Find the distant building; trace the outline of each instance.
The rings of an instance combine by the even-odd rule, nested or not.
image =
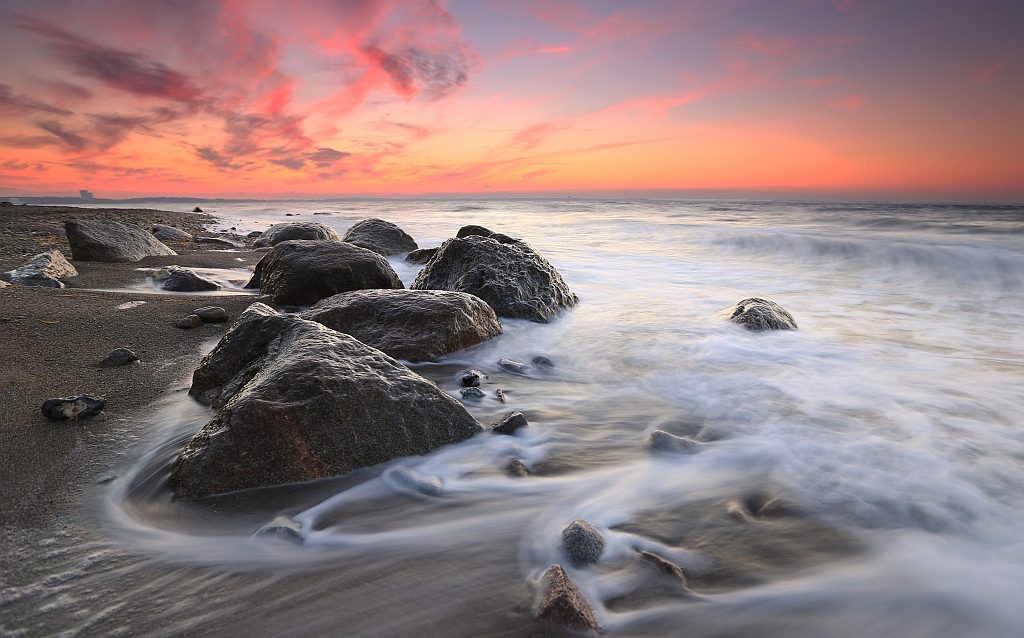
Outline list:
[[[83,201],[93,201],[94,197],[93,198],[93,193],[87,190],[80,190],[80,196]]]

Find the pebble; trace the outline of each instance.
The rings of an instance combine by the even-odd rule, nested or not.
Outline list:
[[[563,549],[574,565],[592,564],[598,562],[604,548],[603,536],[591,525],[584,520],[575,520],[563,530],[561,537]]]
[[[53,398],[45,401],[41,409],[43,414],[48,418],[56,420],[65,420],[69,419],[73,421],[94,416],[100,413],[105,406],[105,401],[100,397],[88,395],[62,398]]]
[[[506,403],[506,396],[503,390],[499,388],[495,391],[496,396],[501,403]]]
[[[498,366],[509,372],[521,375],[526,375],[526,365],[518,361],[507,358],[501,358],[498,362]]]
[[[485,395],[483,391],[476,387],[468,387],[460,390],[461,395],[464,399],[469,398],[483,398]]]
[[[116,348],[98,365],[102,368],[117,367],[127,365],[139,361],[139,357],[134,352],[127,348]]]
[[[175,325],[179,328],[188,329],[197,328],[203,324],[203,320],[196,314],[191,314],[178,321]]]
[[[530,475],[530,472],[523,462],[517,458],[512,458],[506,467],[506,472],[510,475],[516,477],[526,477]]]
[[[496,422],[491,425],[491,430],[497,434],[507,435],[511,435],[519,428],[527,426],[528,422],[524,415],[518,411],[513,411],[506,414]]]
[[[686,578],[683,572],[679,566],[654,553],[646,551],[640,551],[640,557],[657,568],[662,572],[671,576],[676,579],[684,585],[686,585]]]
[[[210,323],[221,323],[226,322],[229,318],[229,316],[225,309],[221,307],[204,307],[194,310],[193,314],[199,317],[203,322]]]

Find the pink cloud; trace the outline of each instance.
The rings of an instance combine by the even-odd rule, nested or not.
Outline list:
[[[987,83],[993,80],[995,74],[1006,67],[1006,64],[998,63],[983,67],[968,67],[972,79],[977,83]]]
[[[828,102],[827,104],[832,107],[846,110],[851,113],[856,112],[865,103],[862,95],[858,94],[839,100]]]

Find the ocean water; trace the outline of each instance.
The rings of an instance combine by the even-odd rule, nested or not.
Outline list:
[[[194,503],[172,502],[165,484],[169,460],[213,414],[178,393],[157,408],[153,433],[125,461],[125,472],[107,486],[97,504],[98,548],[136,556],[118,577],[139,580],[137,589],[93,583],[118,601],[126,633],[157,635],[186,632],[270,635],[548,635],[551,630],[530,620],[542,572],[560,562],[591,604],[607,636],[1024,636],[1024,207],[547,199],[543,200],[387,200],[226,204],[209,207],[240,234],[284,220],[315,220],[343,231],[360,218],[379,217],[399,224],[424,247],[436,246],[469,222],[527,240],[559,270],[581,304],[548,325],[502,319],[504,335],[436,362],[409,366],[458,398],[455,372],[474,367],[489,373],[485,398],[463,403],[485,425],[507,410],[522,410],[531,424],[512,437],[484,435],[435,452],[311,484],[255,490]],[[722,308],[754,296],[772,299],[794,314],[798,331],[751,333],[716,316]],[[606,548],[598,565],[574,568],[560,550],[560,530],[577,518],[601,530]],[[657,428],[701,441],[694,454],[652,451],[648,437]],[[653,551],[679,564],[690,579],[687,590],[637,559],[639,550]],[[541,354],[557,366],[512,376],[495,365],[501,356],[528,362]],[[280,515],[295,521],[302,542],[254,533]],[[441,481],[441,495],[424,495],[408,487],[408,472]],[[145,601],[157,593],[173,603],[160,622],[145,619]],[[502,471],[515,456],[535,474],[513,479]],[[407,286],[420,267],[390,259]]]

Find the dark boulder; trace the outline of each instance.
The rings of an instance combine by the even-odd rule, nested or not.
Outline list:
[[[734,323],[738,323],[753,331],[780,330],[797,330],[797,324],[790,313],[774,302],[759,298],[747,298],[720,312],[719,315]]]
[[[87,395],[74,396],[76,397],[56,398],[46,400],[41,409],[43,414],[48,418],[56,420],[70,420],[75,421],[92,417],[100,413],[105,406],[105,400],[99,397]]]
[[[327,225],[316,222],[287,222],[273,225],[261,234],[254,243],[255,247],[274,246],[284,241],[293,240],[314,240],[341,241],[340,237],[336,231]]]
[[[386,259],[373,252],[349,243],[334,241],[289,240],[278,244],[258,262],[252,278],[245,288],[259,288],[263,294],[271,295],[275,303],[286,305],[310,305],[339,293],[365,289],[400,289],[404,287],[400,279]]]
[[[247,247],[242,241],[238,241],[225,237],[199,237],[195,239],[195,243],[200,246],[211,249],[241,249]]]
[[[70,220],[64,223],[73,258],[78,261],[125,262],[134,262],[146,257],[176,255],[174,251],[137,225],[105,220]]]
[[[198,206],[195,206],[192,212],[199,213],[205,212]]]
[[[580,591],[570,579],[560,565],[553,565],[544,574],[541,581],[542,599],[535,615],[538,619],[564,626],[577,631],[599,631],[599,626],[592,610]]]
[[[248,488],[311,480],[341,474],[401,457],[425,454],[439,447],[462,441],[483,430],[459,402],[393,359],[351,337],[293,315],[281,315],[260,302],[247,309],[211,353],[205,356],[194,374],[190,395],[219,409],[215,416],[188,444],[173,463],[169,484],[176,497],[193,498]]]
[[[603,537],[595,528],[585,521],[581,520],[575,520],[562,531],[561,539],[563,548],[573,564],[578,566],[595,563],[599,560],[604,548]]]
[[[425,264],[435,255],[439,248],[429,248],[427,249],[419,249],[411,251],[405,258],[405,261],[414,264]]]
[[[263,233],[260,231],[252,231],[245,236],[251,239],[259,238]]]
[[[39,286],[59,288],[63,288],[64,284],[59,279],[76,276],[79,272],[64,257],[59,250],[54,249],[50,251],[36,255],[18,268],[7,273],[12,284],[26,286]]]
[[[177,228],[161,224],[154,224],[151,228],[151,232],[155,238],[161,241],[191,241],[192,235],[185,231]]]
[[[522,413],[518,411],[513,411],[504,415],[497,421],[491,425],[491,431],[497,434],[507,435],[511,435],[520,428],[528,425],[528,421]]]
[[[475,369],[461,371],[456,374],[456,380],[461,387],[478,387],[480,384],[488,379],[488,375]]]
[[[303,318],[321,323],[334,330],[348,334],[394,358],[415,362],[432,361],[444,355],[472,346],[500,335],[502,329],[492,309],[480,299],[463,293],[394,289],[386,290],[362,290],[344,293],[321,300],[302,314]]]
[[[217,290],[222,287],[215,282],[204,278],[198,275],[190,269],[182,268],[174,268],[170,270],[170,276],[165,279],[161,287],[164,290],[178,292],[192,292]]]
[[[358,221],[347,230],[342,240],[373,251],[383,256],[388,256],[415,251],[418,247],[414,239],[399,227],[393,223],[374,218]]]
[[[469,293],[481,298],[491,306],[499,317],[521,318],[544,323],[550,321],[560,312],[577,304],[579,299],[569,289],[557,271],[526,242],[500,243],[493,239],[472,235],[466,237],[447,240],[419,274],[411,287],[415,289],[434,289]]]
[[[459,238],[463,238],[469,236],[478,236],[489,237],[494,233],[487,228],[477,225],[467,225],[460,228],[457,232],[456,237]]]
[[[542,355],[537,355],[532,360],[533,365],[540,367],[555,368],[555,363],[551,359],[547,357]]]
[[[102,361],[98,365],[102,368],[118,367],[128,365],[139,361],[139,357],[134,352],[127,348],[118,348],[114,350]]]

